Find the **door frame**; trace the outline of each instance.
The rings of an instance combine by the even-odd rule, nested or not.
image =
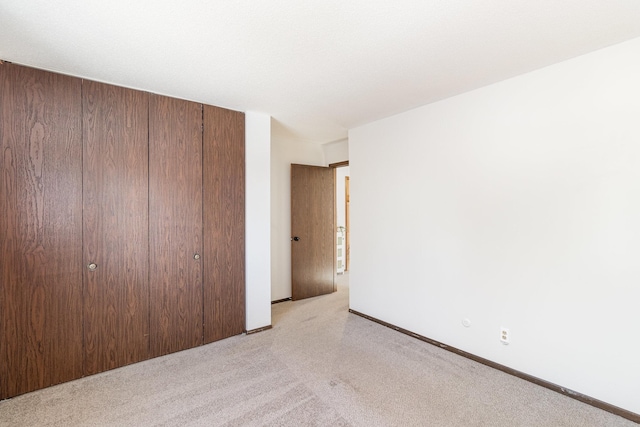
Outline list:
[[[345,271],[348,271],[350,254],[349,247],[349,236],[350,232],[349,225],[350,227],[349,219],[348,196],[346,185],[345,186],[345,224],[346,228],[345,243]],[[335,173],[335,169],[349,166],[349,160],[344,161],[330,164],[327,166],[334,169],[334,194],[337,194],[337,174]],[[337,226],[337,203],[334,203],[334,228],[338,227]],[[334,267],[334,276],[338,275]],[[347,175],[346,180],[350,179]],[[335,235],[337,230],[334,230]]]

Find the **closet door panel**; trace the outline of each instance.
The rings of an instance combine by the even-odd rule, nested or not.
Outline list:
[[[149,358],[148,220],[148,93],[87,81],[83,81],[84,198],[84,312],[85,374],[92,374]],[[90,269],[89,264],[95,264],[95,269]]]
[[[82,156],[80,111],[81,105],[81,80],[9,64],[1,64],[0,69],[0,359],[0,400],[79,377],[82,373],[82,278],[81,274],[82,205]]]
[[[149,130],[150,182],[150,280],[151,356],[158,356],[203,344],[202,297],[202,104],[150,94],[150,126]]]
[[[207,343],[242,333],[245,327],[245,188],[245,140],[245,125],[243,113],[205,105],[204,110],[203,170],[204,220],[204,316],[204,342]]]

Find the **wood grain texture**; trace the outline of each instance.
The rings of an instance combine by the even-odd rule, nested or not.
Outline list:
[[[334,179],[335,169],[324,167],[291,164],[291,226],[292,236],[300,237],[298,241],[291,240],[292,265],[292,299],[297,300],[335,292],[335,189]]]
[[[82,236],[82,197],[81,80],[9,64],[0,64],[0,272],[0,399],[6,398],[80,377],[82,373],[82,257],[80,244]]]
[[[95,262],[98,266],[94,272],[84,268],[84,312],[85,374],[92,374],[149,358],[148,224],[148,94],[141,92],[94,82],[83,81],[83,112],[84,170],[83,174],[84,240],[84,266]]]
[[[245,132],[244,113],[204,105],[203,169],[204,233],[203,267],[204,291],[204,342],[207,343],[242,333],[245,328],[245,146],[244,138]]]
[[[195,260],[193,255],[202,253],[202,104],[156,95],[150,95],[149,162],[149,178],[150,282],[150,345],[152,358],[203,344],[202,298],[202,259]]]

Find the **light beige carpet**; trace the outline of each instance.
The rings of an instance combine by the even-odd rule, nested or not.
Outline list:
[[[637,426],[632,422],[495,370],[348,313],[348,286],[341,285],[337,293],[301,301],[273,305],[273,329],[248,336],[241,336],[100,374],[0,402],[0,426],[356,426]]]

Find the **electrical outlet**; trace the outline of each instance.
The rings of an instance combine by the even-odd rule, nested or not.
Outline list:
[[[500,340],[503,344],[508,345],[510,342],[510,330],[507,328],[501,327],[500,330]]]

